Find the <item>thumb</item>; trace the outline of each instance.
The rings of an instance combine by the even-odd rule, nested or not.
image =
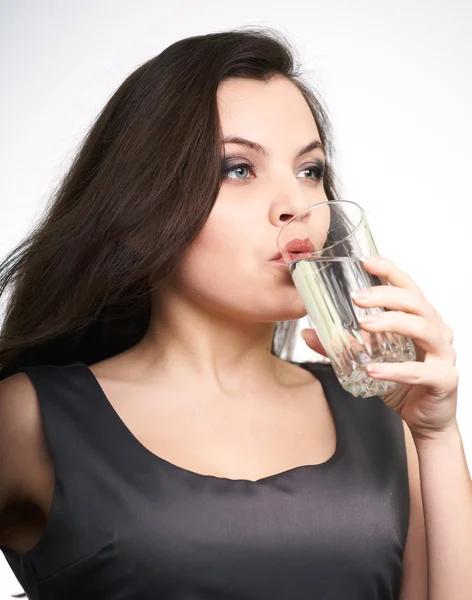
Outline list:
[[[315,330],[313,329],[304,329],[299,333],[303,339],[308,346],[317,353],[326,357],[328,356]]]

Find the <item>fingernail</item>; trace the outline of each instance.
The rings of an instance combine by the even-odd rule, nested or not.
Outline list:
[[[378,320],[378,314],[367,314],[365,315],[360,315],[358,318],[359,323],[366,324],[372,324],[377,322]]]
[[[351,293],[351,297],[358,299],[364,299],[370,296],[372,292],[371,288],[365,288],[367,289],[356,290]]]

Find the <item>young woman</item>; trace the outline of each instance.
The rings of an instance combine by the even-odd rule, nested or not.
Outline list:
[[[0,291],[11,287],[0,342],[0,533],[3,553],[30,599],[303,600],[317,598],[348,599],[456,600],[470,598],[472,563],[472,489],[456,419],[457,379],[452,333],[409,276],[388,259],[364,266],[390,281],[357,302],[362,306],[383,306],[392,309],[364,327],[371,331],[395,331],[414,338],[419,361],[381,366],[372,375],[401,383],[385,398],[358,399],[343,390],[329,364],[291,361],[294,326],[307,313],[286,269],[273,261],[279,229],[296,213],[317,202],[336,199],[329,123],[321,102],[300,77],[288,42],[270,30],[251,29],[211,34],[180,40],[135,70],[116,91],[93,126],[42,222],[2,263]],[[314,332],[308,330],[306,340],[313,349],[324,352]]]

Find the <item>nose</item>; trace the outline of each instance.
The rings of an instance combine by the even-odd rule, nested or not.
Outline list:
[[[271,204],[269,217],[272,225],[281,227],[294,216],[304,211],[310,206],[322,201],[326,199],[325,194],[321,186],[317,191],[303,189],[299,181],[295,181],[295,183],[287,184],[282,188],[281,184],[274,195],[273,201]]]

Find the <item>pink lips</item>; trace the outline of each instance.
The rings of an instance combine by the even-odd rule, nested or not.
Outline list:
[[[291,260],[294,260],[311,256],[311,254],[315,251],[315,247],[309,238],[302,239],[298,238],[289,241],[285,246],[285,251],[289,253]],[[271,261],[280,262],[284,262],[280,252],[272,257]]]

